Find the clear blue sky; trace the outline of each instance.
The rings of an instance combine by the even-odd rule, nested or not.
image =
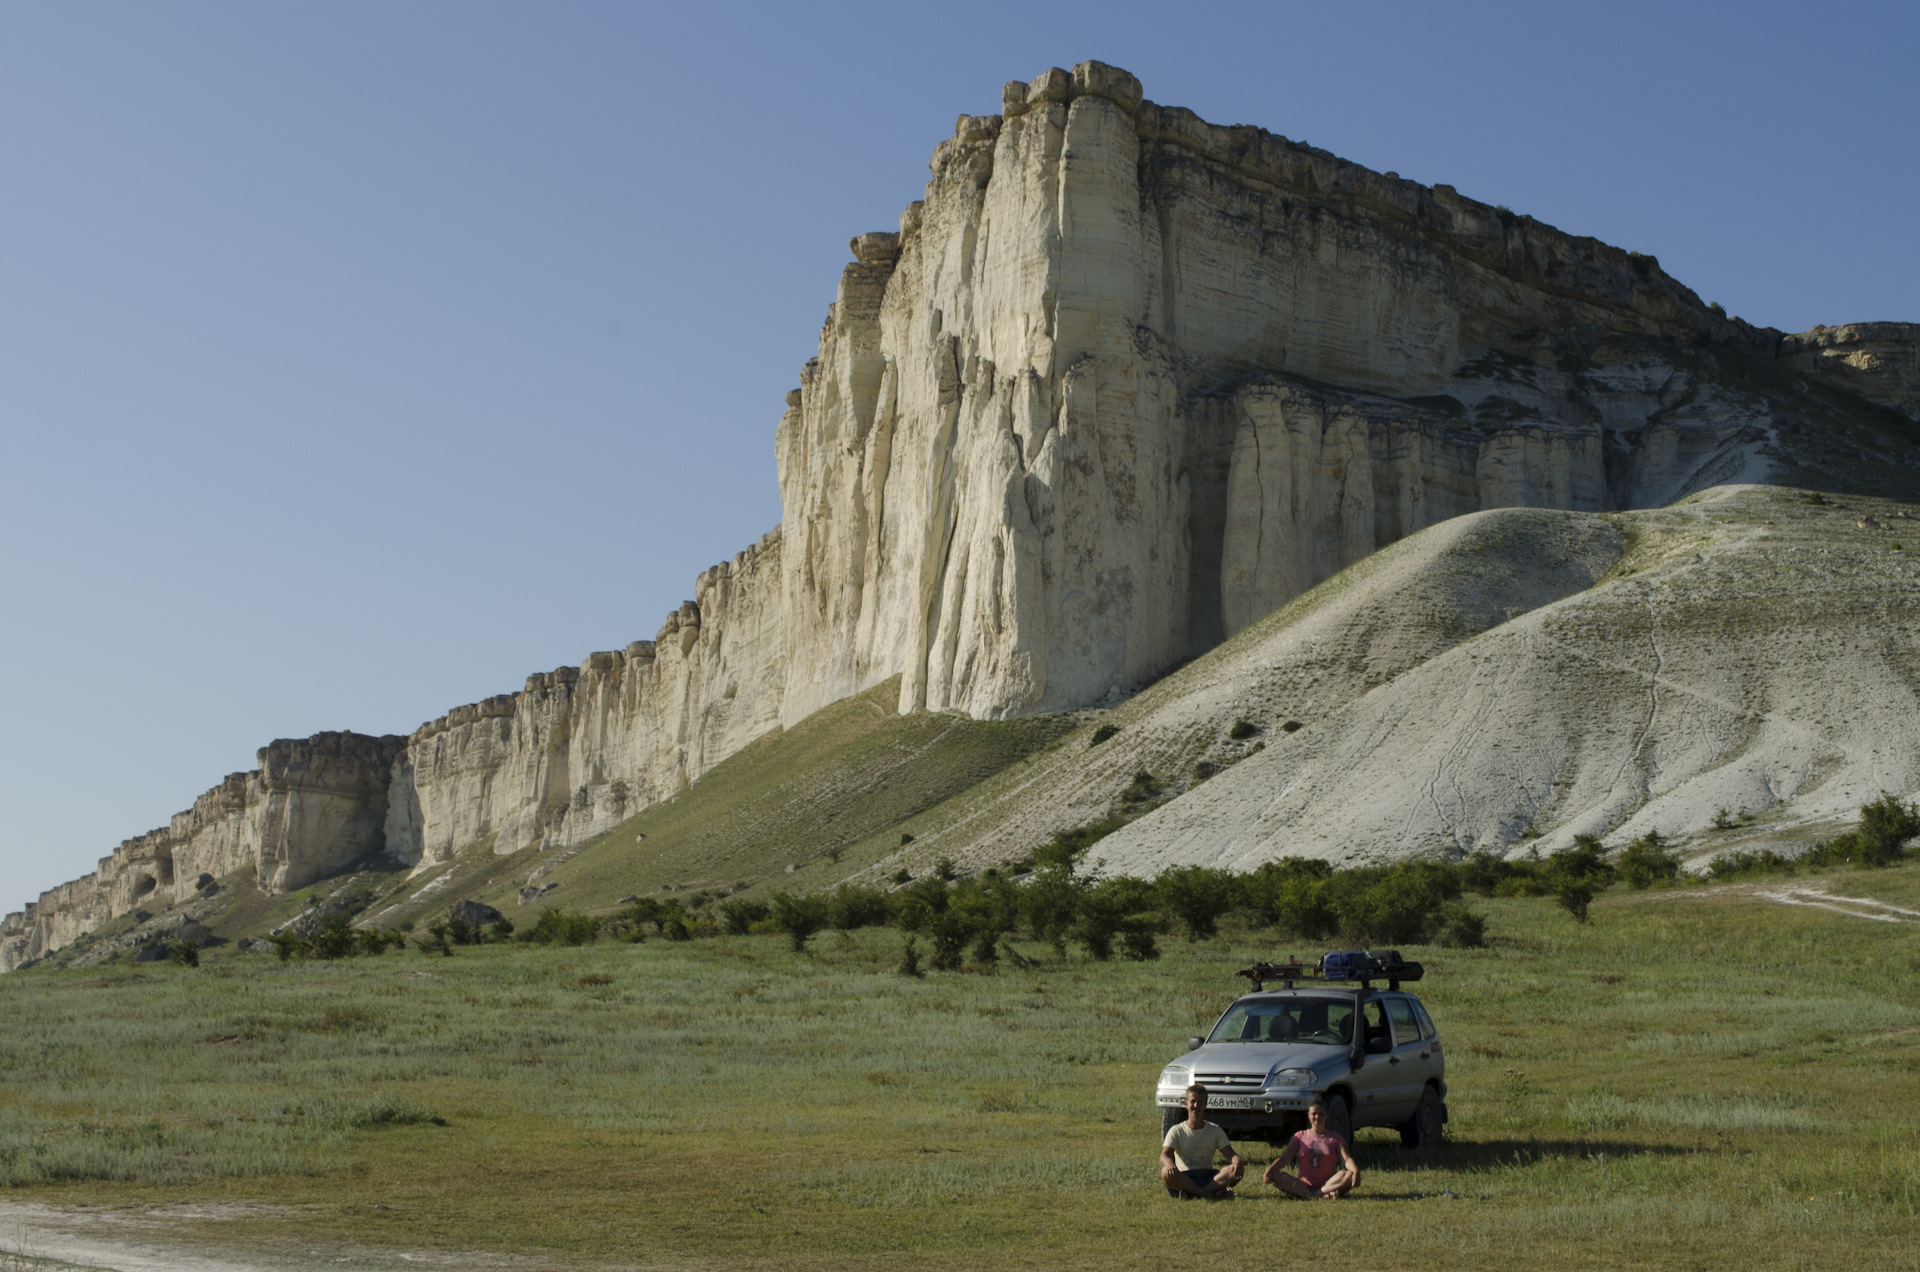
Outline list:
[[[332,729],[405,732],[452,706],[519,687],[525,675],[651,635],[702,570],[777,523],[772,428],[814,342],[852,233],[893,227],[958,113],[996,112],[1001,82],[1093,57],[1132,69],[1154,100],[1270,130],[1646,253],[1733,314],[1790,330],[1847,320],[1920,319],[1919,19],[1912,4],[1215,4],[718,5],[410,3],[11,3],[0,4],[0,675],[0,906],[10,910],[183,807],[272,738]]]

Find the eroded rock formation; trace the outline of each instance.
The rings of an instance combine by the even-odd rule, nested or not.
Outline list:
[[[1920,418],[1920,327],[1872,323],[1784,337],[1711,310],[1653,260],[1248,127],[1221,127],[1147,100],[1129,73],[1093,62],[1005,86],[1000,115],[964,116],[932,155],[930,181],[893,230],[857,235],[818,343],[775,433],[784,522],[752,548],[706,573],[655,637],[528,680],[521,691],[459,708],[401,741],[335,733],[264,749],[258,772],[232,775],[166,828],[122,845],[95,874],[52,891],[0,929],[0,966],[13,966],[198,875],[252,867],[267,889],[292,888],[373,850],[428,868],[477,843],[501,852],[581,841],[680,789],[753,738],[899,674],[902,710],[955,710],[986,719],[1089,705],[1125,695],[1385,544],[1459,514],[1514,505],[1590,511],[1655,506],[1717,482],[1766,479],[1771,457],[1820,433],[1806,403],[1755,385],[1758,367],[1841,387],[1862,410]]]

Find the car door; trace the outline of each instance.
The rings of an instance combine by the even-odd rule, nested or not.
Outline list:
[[[1356,1097],[1352,1115],[1354,1127],[1391,1124],[1405,1118],[1392,1116],[1392,1111],[1405,1096],[1396,1091],[1397,1066],[1392,1065],[1392,1036],[1383,1004],[1378,997],[1365,1002],[1360,1013],[1360,1030],[1356,1040],[1366,1051],[1361,1067],[1349,1077]]]
[[[1392,1033],[1393,1047],[1383,1066],[1388,1073],[1380,1089],[1381,1119],[1391,1124],[1411,1117],[1430,1072],[1429,1047],[1410,1001],[1405,996],[1393,995],[1382,1000]]]

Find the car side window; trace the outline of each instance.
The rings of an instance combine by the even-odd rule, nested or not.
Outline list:
[[[1419,1000],[1410,1000],[1421,1027],[1421,1034],[1424,1039],[1432,1039],[1437,1036],[1437,1031],[1430,1017]]]
[[[1387,1013],[1392,1023],[1395,1045],[1403,1045],[1420,1040],[1420,1030],[1408,1000],[1401,997],[1392,997],[1385,1000]]]
[[[1380,1000],[1373,1000],[1366,1003],[1363,1010],[1363,1017],[1365,1029],[1365,1045],[1368,1050],[1390,1049],[1391,1042],[1387,1024]]]

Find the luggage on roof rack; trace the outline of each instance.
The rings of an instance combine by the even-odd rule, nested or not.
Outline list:
[[[1371,951],[1332,951],[1323,955],[1317,966],[1308,967],[1295,958],[1282,965],[1261,961],[1236,973],[1249,978],[1253,992],[1261,992],[1266,982],[1278,980],[1289,988],[1302,981],[1317,981],[1325,983],[1360,982],[1362,988],[1370,988],[1372,979],[1386,979],[1390,989],[1398,989],[1402,981],[1414,982],[1423,978],[1423,964],[1403,959],[1398,950],[1383,949]]]

